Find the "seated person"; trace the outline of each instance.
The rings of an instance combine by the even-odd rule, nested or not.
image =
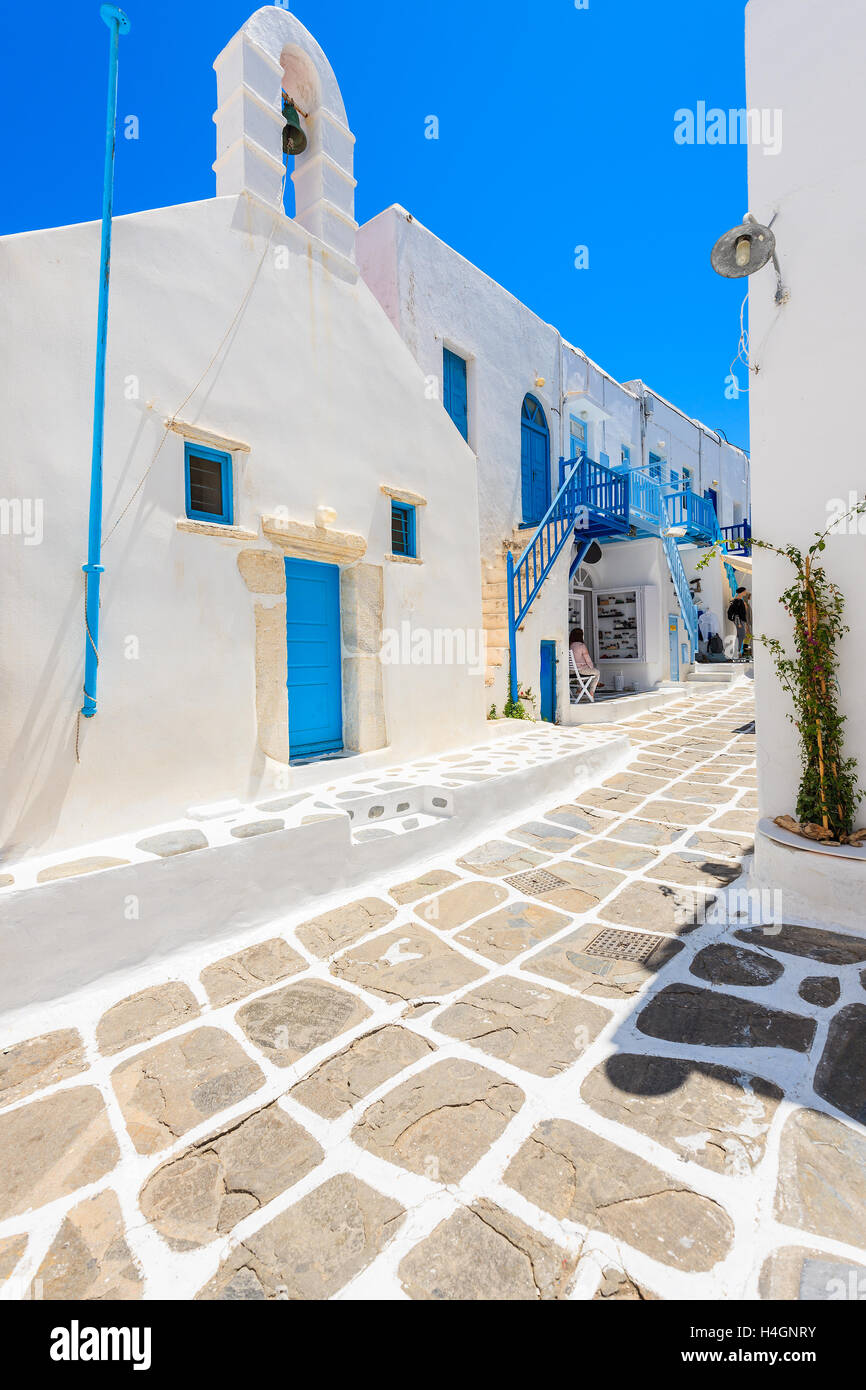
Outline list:
[[[595,665],[584,640],[583,628],[573,628],[569,638],[570,650],[577,671],[583,676],[592,676],[589,686],[589,698],[594,701],[594,694],[600,678],[600,672]]]

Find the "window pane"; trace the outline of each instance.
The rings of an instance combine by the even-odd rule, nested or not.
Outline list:
[[[409,520],[408,511],[404,508],[393,505],[392,510],[392,552],[396,554],[409,555]]]
[[[190,507],[192,511],[218,516],[222,516],[224,512],[222,477],[222,465],[220,460],[201,457],[190,453],[188,459],[189,475]]]

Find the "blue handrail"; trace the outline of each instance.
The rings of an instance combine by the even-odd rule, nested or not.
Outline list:
[[[629,518],[631,523],[655,528],[662,525],[664,515],[661,489],[658,483],[643,472],[636,470],[630,472],[629,483]]]
[[[627,475],[616,472],[581,455],[572,461],[560,460],[560,488],[517,563],[509,550],[506,557],[511,699],[517,699],[519,689],[517,671],[516,634],[543,583],[575,529],[586,529],[594,521],[602,520],[614,530],[628,528],[629,482]]]
[[[749,554],[752,533],[750,521],[748,519],[729,526],[720,528],[722,535],[726,542],[729,553]]]
[[[685,526],[690,534],[697,537],[711,537],[718,526],[715,509],[710,500],[699,496],[690,489],[682,489],[666,495],[665,501],[671,525]]]
[[[697,645],[698,633],[698,617],[697,608],[691,595],[689,584],[682,562],[678,548],[673,537],[663,535],[662,539],[664,551],[690,641],[692,660]]]

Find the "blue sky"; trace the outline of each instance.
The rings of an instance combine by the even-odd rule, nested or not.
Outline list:
[[[292,0],[291,8],[322,44],[341,85],[356,144],[356,216],[362,222],[394,201],[405,205],[419,220],[506,287],[620,380],[638,377],[739,444],[748,444],[747,396],[726,400],[725,382],[737,344],[743,284],[717,278],[708,261],[713,241],[747,211],[745,147],[675,144],[674,111],[698,104],[727,109],[744,105],[744,0],[593,0],[582,10],[571,0],[443,0],[413,5],[403,0]],[[5,161],[2,233],[95,219],[100,213],[108,31],[100,19],[98,0],[70,0],[43,22],[26,6],[5,6],[0,35],[5,60],[0,96]],[[119,213],[213,197],[215,79],[211,61],[253,9],[250,0],[128,0],[132,32],[122,40],[118,112],[139,117],[140,139],[118,142],[115,210]],[[575,270],[575,246],[588,247],[589,269]],[[425,139],[425,117],[439,118],[439,140]],[[43,81],[33,60],[43,52]]]

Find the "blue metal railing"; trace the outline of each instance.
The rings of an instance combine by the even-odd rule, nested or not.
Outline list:
[[[675,537],[664,534],[669,527],[683,527],[690,538],[705,543],[719,542],[725,550],[729,543],[719,526],[713,503],[688,489],[664,494],[658,481],[639,470],[613,470],[582,455],[575,459],[559,461],[560,489],[516,564],[510,550],[506,556],[511,698],[516,700],[519,692],[516,649],[517,633],[548,574],[574,532],[582,530],[617,537],[634,528],[656,531],[661,535],[664,551],[691,646],[692,660],[698,642],[698,615]],[[732,593],[737,589],[736,576],[730,564],[724,564]],[[724,530],[751,534],[748,522]],[[579,552],[578,564],[590,542],[586,539]]]
[[[674,537],[663,535],[662,540],[665,555],[691,645],[691,658],[694,659],[698,636],[698,612],[690,591],[689,584]]]
[[[516,564],[510,550],[506,556],[511,698],[516,700],[519,688],[517,672],[516,635],[538,592],[561,552],[576,530],[609,526],[612,532],[628,529],[629,482],[627,474],[618,473],[583,456],[570,460],[560,459],[560,489]]]
[[[743,521],[720,529],[729,553],[750,554],[751,530],[751,525],[749,520]]]
[[[666,494],[665,498],[667,510],[671,525],[686,527],[690,536],[697,538],[711,537],[718,528],[718,524],[714,506],[710,500],[699,496],[688,488]]]
[[[629,474],[629,521],[633,524],[652,529],[661,527],[664,517],[662,494],[659,483],[640,470],[634,470]]]
[[[589,521],[596,519],[610,525],[612,530],[629,528],[629,501],[630,481],[628,473],[618,472],[585,457],[581,464],[578,476],[578,501],[580,506],[586,509]]]

